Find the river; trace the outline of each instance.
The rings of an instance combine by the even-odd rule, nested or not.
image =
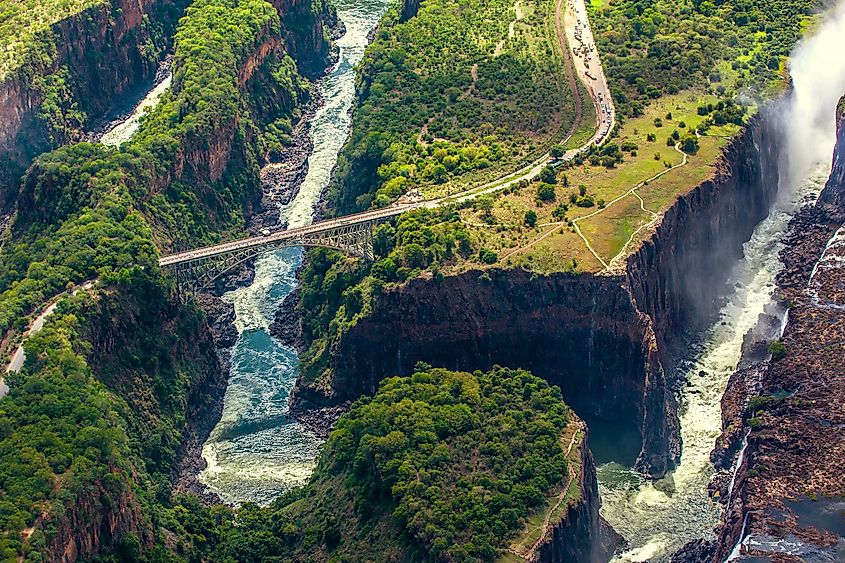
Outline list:
[[[254,282],[249,286],[227,293],[222,299],[234,304],[239,338],[233,350],[229,383],[225,396],[222,416],[203,449],[203,456],[209,466],[200,474],[200,480],[227,502],[235,504],[246,502],[268,503],[281,492],[306,482],[313,470],[321,441],[288,415],[288,397],[297,376],[297,357],[295,352],[281,345],[270,336],[268,328],[280,303],[296,286],[295,272],[303,257],[299,247],[265,255],[256,261]],[[339,18],[346,27],[346,34],[337,41],[340,51],[338,63],[316,84],[325,102],[312,119],[310,133],[313,143],[313,151],[308,160],[308,172],[296,197],[280,210],[282,221],[293,227],[304,226],[312,221],[315,206],[329,182],[340,151],[348,136],[355,93],[355,66],[362,58],[370,34],[388,6],[388,0],[337,0],[335,4]]]
[[[110,128],[105,131],[98,139],[103,144],[116,147],[131,139],[140,126],[142,118],[151,110],[156,106],[160,98],[168,89],[172,82],[172,73],[168,70],[163,79],[155,85],[135,107],[128,117],[118,122]]]
[[[598,468],[603,517],[629,541],[629,549],[616,557],[615,561],[667,561],[671,553],[693,539],[713,536],[713,529],[720,517],[720,507],[707,495],[707,485],[714,472],[709,456],[721,428],[720,402],[728,380],[739,362],[743,335],[756,324],[759,315],[773,300],[776,276],[782,266],[778,255],[788,223],[803,204],[817,196],[829,176],[835,137],[835,110],[838,99],[845,90],[845,62],[839,54],[845,47],[845,1],[840,1],[839,6],[813,35],[798,46],[791,58],[790,69],[794,90],[782,109],[785,151],[780,160],[779,195],[767,218],[760,223],[744,247],[743,258],[734,266],[728,283],[731,291],[715,322],[702,336],[692,366],[684,376],[692,383],[682,393],[680,417],[683,451],[679,466],[666,478],[655,483],[649,482],[630,470],[615,463],[604,464]]]

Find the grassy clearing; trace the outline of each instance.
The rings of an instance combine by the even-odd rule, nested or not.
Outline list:
[[[499,259],[496,265],[521,266],[539,272],[548,272],[575,267],[579,270],[595,271],[603,266],[568,222],[581,218],[578,225],[594,250],[607,263],[616,256],[639,228],[652,221],[653,215],[641,209],[639,200],[633,195],[624,195],[640,184],[648,182],[637,190],[647,210],[659,214],[670,206],[677,198],[709,177],[728,139],[740,130],[736,125],[713,126],[700,138],[698,151],[688,157],[688,164],[681,166],[684,156],[667,142],[675,130],[681,137],[701,124],[707,118],[698,114],[698,106],[717,102],[717,97],[699,92],[687,91],[652,102],[643,115],[626,121],[613,141],[620,146],[630,143],[636,146],[636,150],[624,152],[624,161],[611,168],[586,162],[559,172],[555,201],[542,203],[537,198],[538,184],[534,183],[496,199],[489,210],[478,204],[461,212],[462,218],[479,246],[495,251]],[[579,194],[579,185],[593,198],[594,207],[578,207],[569,200]],[[531,210],[537,215],[536,227],[525,226],[525,216]],[[634,242],[646,237],[648,230],[643,229]],[[564,216],[560,211],[561,203],[568,206]],[[626,253],[634,250],[637,244],[626,247]],[[455,267],[460,270],[467,266],[459,264]],[[648,181],[661,173],[659,179]],[[602,201],[608,205],[601,209]]]

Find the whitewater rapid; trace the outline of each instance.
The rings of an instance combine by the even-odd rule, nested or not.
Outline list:
[[[280,345],[269,333],[269,327],[281,302],[296,286],[295,272],[302,260],[302,249],[293,248],[265,255],[256,261],[254,282],[249,286],[227,293],[223,299],[234,305],[239,339],[233,351],[229,383],[225,396],[222,417],[204,446],[202,454],[208,466],[200,475],[200,480],[229,503],[255,502],[268,503],[281,492],[305,483],[312,473],[321,441],[288,414],[288,397],[297,376],[297,357],[295,351]],[[292,227],[304,226],[312,222],[315,206],[329,182],[340,151],[348,136],[351,123],[351,110],[355,95],[355,65],[362,59],[369,37],[388,5],[388,0],[336,0],[338,18],[345,24],[346,34],[337,41],[340,50],[338,63],[317,84],[324,102],[311,121],[309,133],[313,142],[313,151],[308,160],[308,172],[295,198],[280,210],[282,221]]]
[[[812,174],[777,202],[766,219],[757,226],[751,239],[744,245],[744,256],[734,269],[727,284],[733,289],[712,327],[705,333],[693,362],[687,373],[681,375],[691,383],[683,391],[679,414],[683,449],[679,466],[665,478],[656,482],[647,481],[634,471],[614,463],[604,464],[597,469],[602,503],[601,513],[614,529],[629,541],[631,547],[614,561],[663,561],[690,540],[710,536],[720,517],[720,506],[708,497],[707,485],[714,472],[709,455],[721,430],[721,399],[730,376],[735,370],[740,358],[743,337],[757,322],[759,316],[773,300],[776,276],[783,265],[777,257],[782,246],[780,240],[790,220],[806,201],[818,195],[829,174],[830,166],[819,162]]]
[[[603,517],[630,543],[627,550],[613,561],[667,561],[672,553],[691,540],[712,537],[720,516],[720,507],[707,495],[707,484],[715,471],[708,458],[721,429],[720,402],[729,378],[739,363],[743,335],[756,324],[759,316],[773,300],[776,277],[782,267],[779,254],[789,221],[804,204],[814,201],[829,176],[835,139],[835,110],[838,99],[845,91],[845,60],[841,56],[845,43],[845,1],[840,1],[811,36],[797,46],[791,57],[790,70],[794,89],[780,109],[785,151],[780,155],[778,197],[767,218],[760,223],[743,249],[743,257],[733,269],[728,284],[730,292],[715,322],[703,335],[691,368],[682,376],[692,384],[683,389],[679,413],[683,448],[679,466],[665,478],[652,484],[627,468],[611,463],[598,468]]]
[[[172,73],[168,72],[164,78],[149,91],[133,110],[129,116],[112,127],[103,133],[99,140],[103,144],[117,147],[132,138],[139,128],[143,117],[157,105],[161,97],[170,87],[172,83]]]

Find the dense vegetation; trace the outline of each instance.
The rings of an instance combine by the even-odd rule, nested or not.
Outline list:
[[[410,377],[384,379],[374,397],[359,400],[338,423],[325,446],[310,485],[282,497],[267,509],[247,505],[238,510],[236,527],[226,513],[191,505],[190,510],[173,509],[174,525],[204,538],[211,560],[249,562],[285,560],[308,561],[357,561],[364,554],[373,561],[491,561],[529,515],[543,505],[549,488],[565,485],[569,471],[560,438],[571,417],[558,389],[522,370],[496,369],[487,373],[460,373],[419,365]]]
[[[482,260],[486,249],[478,248],[467,232],[456,208],[441,208],[434,211],[422,209],[399,216],[394,222],[378,225],[373,236],[374,263],[348,258],[338,252],[315,248],[309,255],[308,267],[304,270],[301,280],[301,299],[298,306],[303,313],[303,339],[314,344],[300,357],[303,376],[312,381],[331,377],[329,366],[329,349],[363,315],[368,314],[372,300],[387,287],[418,276],[423,270],[430,269],[438,279],[443,275],[440,271],[441,265],[460,259]]]
[[[43,331],[26,341],[27,361],[21,373],[10,378],[11,391],[0,403],[0,542],[3,557],[39,560],[48,549],[65,549],[52,544],[74,516],[94,523],[110,508],[121,512],[114,535],[103,537],[103,549],[115,549],[118,561],[136,558],[140,549],[152,545],[156,522],[166,511],[170,474],[191,413],[211,385],[208,378],[219,372],[218,360],[201,330],[201,315],[194,307],[177,305],[169,282],[158,272],[156,247],[172,248],[216,240],[227,231],[240,230],[259,193],[258,163],[269,143],[264,131],[274,124],[273,141],[284,142],[277,132],[298,115],[295,107],[307,97],[307,87],[289,57],[270,54],[246,83],[240,69],[262,41],[282,35],[279,13],[265,0],[196,0],[181,21],[176,38],[173,87],[132,140],[117,149],[86,143],[67,146],[38,158],[24,178],[12,235],[0,253],[0,332],[23,329],[27,315],[60,292],[89,278],[99,280],[94,299],[84,290],[62,300]],[[216,169],[205,164],[212,160],[223,164]],[[312,14],[317,19],[323,11],[316,5]]]
[[[49,40],[51,25],[61,20],[75,15],[90,7],[104,4],[103,0],[87,0],[53,1],[36,0],[18,1],[3,0],[0,4],[0,80],[5,80],[12,71],[28,63],[43,64],[39,59],[43,54],[50,54],[45,48],[45,39]]]
[[[546,0],[521,1],[523,15],[513,39],[508,39],[509,23],[516,18],[511,0],[452,2],[445,0],[421,0],[417,15],[408,19],[401,16],[410,7],[395,6],[381,22],[379,32],[367,51],[360,68],[360,99],[354,119],[352,136],[341,155],[332,201],[343,211],[385,205],[413,188],[464,183],[512,166],[568,131],[573,120],[573,106],[553,25],[553,3]]]
[[[710,84],[720,94],[725,88],[754,97],[768,90],[772,83],[783,81],[784,60],[800,36],[808,15],[822,4],[819,0],[746,0],[731,2],[704,0],[611,0],[591,3],[590,16],[595,38],[618,108],[625,114],[638,115],[647,101],[694,86],[699,87]]]
[[[20,209],[11,239],[0,262],[0,330],[6,330],[44,300],[64,288],[67,283],[100,276],[105,282],[129,264],[154,268],[157,260],[153,242],[171,248],[217,240],[223,231],[243,228],[243,212],[249,210],[258,196],[259,133],[250,118],[249,101],[241,95],[237,80],[239,67],[267,32],[279,34],[279,18],[272,6],[263,0],[199,0],[189,9],[178,30],[173,88],[131,141],[118,150],[87,142],[68,146],[38,158],[23,180]],[[261,98],[263,113],[284,119],[305,94],[299,80],[291,82],[289,61],[268,59],[262,72],[271,82],[275,95]],[[196,161],[213,136],[221,136],[224,149],[231,152],[230,165],[213,179],[204,163]],[[172,169],[181,168],[181,176],[173,177]],[[228,35],[213,33],[225,29]],[[224,148],[231,138],[231,149]]]

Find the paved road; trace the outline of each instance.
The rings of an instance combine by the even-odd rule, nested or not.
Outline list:
[[[54,312],[61,297],[65,296],[68,292],[64,292],[54,297],[50,303],[31,323],[27,331],[24,333],[23,340],[12,355],[10,361],[5,370],[6,373],[17,372],[22,368],[26,358],[24,348],[24,342],[32,335],[42,329],[48,317]],[[87,290],[93,287],[95,282],[90,280],[85,282],[71,293],[75,296],[81,289]],[[4,397],[9,390],[2,377],[0,377],[0,398]]]
[[[302,235],[318,233],[339,227],[366,223],[399,215],[414,209],[425,208],[432,209],[469,200],[506,189],[524,180],[533,180],[553,159],[549,154],[545,154],[525,167],[486,184],[453,195],[431,200],[411,202],[398,202],[390,207],[353,214],[314,223],[308,226],[280,231],[264,236],[257,236],[162,257],[159,262],[162,267],[196,261],[239,250],[297,238]],[[565,0],[568,4],[564,14],[564,26],[570,51],[578,78],[584,83],[593,101],[597,116],[597,128],[590,140],[580,147],[566,152],[561,160],[572,160],[595,144],[601,144],[616,124],[615,108],[600,60],[596,49],[583,0]]]

